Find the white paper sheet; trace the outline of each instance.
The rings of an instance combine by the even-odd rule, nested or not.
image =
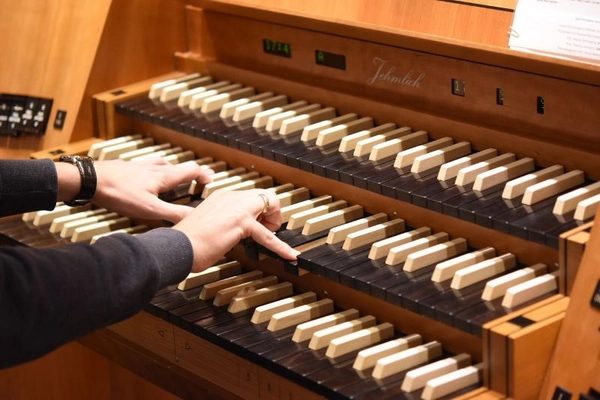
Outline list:
[[[600,0],[519,0],[515,13],[509,45],[513,49],[538,53],[590,63],[600,64]]]

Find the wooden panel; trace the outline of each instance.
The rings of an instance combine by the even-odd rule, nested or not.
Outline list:
[[[60,1],[48,1],[26,0],[15,3],[9,0],[0,0],[0,8],[11,11],[3,13],[3,22],[0,28],[1,37],[13,39],[4,41],[2,50],[5,55],[0,62],[0,79],[3,83],[1,92],[49,98],[54,100],[46,134],[42,136],[0,137],[0,157],[26,157],[32,152],[91,137],[93,133],[91,98],[93,94],[121,85],[172,71],[173,65],[172,54],[186,49],[183,4],[170,0],[104,0],[87,3],[72,0]],[[53,123],[57,110],[67,111],[64,127],[60,129],[54,128]],[[163,31],[162,26],[170,27]]]
[[[152,398],[158,400],[174,400],[178,398],[137,375],[76,342],[72,342],[37,360],[12,368],[0,370],[0,391],[2,398],[14,400],[26,400],[43,398],[48,399],[76,400],[86,397],[100,399],[131,400]]]
[[[495,10],[436,0],[377,0],[377,2],[356,0],[348,1],[330,1],[310,0],[306,1],[286,0],[218,0],[219,3],[236,5],[287,13],[319,19],[332,19],[348,25],[359,23],[377,26],[386,29],[406,30],[449,39],[454,39],[505,47],[508,41],[507,30],[512,21],[512,12]],[[199,0],[192,0],[188,2],[206,7],[207,1]]]
[[[60,139],[63,133],[67,134],[61,143],[66,143],[73,126],[101,36],[104,25],[112,0],[102,0],[87,4],[74,0],[60,1],[47,1],[27,0],[16,2],[8,0],[0,0],[0,9],[11,11],[3,13],[3,22],[0,26],[0,37],[13,39],[3,41],[2,50],[5,56],[0,63],[0,78],[3,92],[55,99],[45,138],[40,139],[26,136],[22,138],[0,137],[0,156],[4,157],[13,155],[26,156],[29,152],[58,144],[52,140],[46,141],[46,137],[54,136]],[[56,109],[66,110],[68,112],[63,132],[55,131],[52,125]]]
[[[600,363],[598,362],[600,354],[600,309],[592,306],[592,300],[600,301],[597,288],[600,283],[600,225],[600,213],[595,219],[590,238],[576,277],[571,295],[571,301],[561,328],[539,399],[551,398],[558,385],[572,393],[575,398],[580,393],[588,393],[589,388],[600,389]]]
[[[151,315],[145,312],[140,312],[132,318],[109,327],[109,329],[130,340],[146,348],[152,349],[154,353],[158,354],[168,360],[174,361],[175,349],[174,326],[167,322]]]

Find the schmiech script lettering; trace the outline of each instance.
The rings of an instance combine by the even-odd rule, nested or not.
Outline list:
[[[388,64],[388,61],[381,58],[376,57],[372,60],[377,69],[376,73],[372,77],[367,80],[367,84],[373,84],[380,80],[394,84],[412,87],[416,88],[420,87],[420,83],[426,75],[423,73],[416,75],[413,70],[410,70],[403,75],[396,73],[396,67]]]

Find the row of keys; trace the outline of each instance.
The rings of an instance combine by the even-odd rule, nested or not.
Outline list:
[[[290,282],[278,282],[275,277],[262,275],[259,271],[243,272],[238,261],[225,261],[203,272],[190,274],[179,286],[178,290],[168,290],[151,301],[155,312],[170,320],[177,320],[181,326],[210,340],[217,338],[286,369],[335,393],[338,397],[359,398],[377,397],[385,393],[410,393],[424,399],[438,398],[478,387],[481,383],[481,365],[471,365],[471,357],[466,354],[450,355],[443,351],[441,344],[435,341],[424,343],[421,336],[416,334],[407,335],[396,333],[391,323],[380,323],[371,315],[360,316],[356,309],[337,310],[330,299],[318,300],[314,292],[294,294]]]
[[[513,254],[497,254],[493,248],[471,249],[464,238],[451,239],[446,232],[433,233],[429,227],[407,229],[405,222],[398,218],[391,220],[384,214],[364,215],[361,205],[349,205],[343,200],[335,200],[330,196],[321,196],[313,199],[301,200],[293,204],[283,204],[282,211],[285,227],[276,233],[279,238],[301,252],[296,263],[292,267],[304,269],[386,301],[438,320],[473,334],[481,335],[483,324],[525,305],[557,293],[557,275],[542,264],[525,267],[519,265]],[[264,248],[253,243],[247,245],[246,253],[257,260],[259,252],[278,257]]]

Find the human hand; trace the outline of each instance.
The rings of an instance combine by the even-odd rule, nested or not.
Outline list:
[[[282,222],[279,200],[272,190],[253,189],[242,191],[216,191],[209,196],[187,217],[173,227],[185,233],[189,238],[192,244],[194,252],[194,261],[192,272],[199,272],[211,266],[243,239],[251,237],[253,240],[288,260],[295,260],[298,252],[274,235],[273,231],[277,230]]]
[[[141,161],[123,161],[119,160],[101,161],[94,162],[97,178],[97,187],[95,195],[91,200],[93,204],[132,218],[155,219],[161,219],[176,223],[180,221],[193,211],[191,207],[166,202],[158,198],[159,194],[176,188],[178,185],[196,180],[200,184],[205,184],[212,181],[211,176],[214,172],[209,169],[203,169],[193,161],[173,165],[160,158]]]

